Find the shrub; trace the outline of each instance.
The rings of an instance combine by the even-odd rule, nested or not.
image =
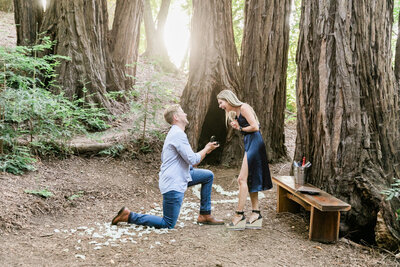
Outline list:
[[[59,59],[69,60],[68,58],[54,55],[39,57],[31,56],[50,48],[54,43],[45,38],[40,45],[29,47],[22,47],[10,48],[0,47],[0,166],[0,170],[17,174],[33,169],[34,155],[65,155],[71,153],[64,144],[75,135],[85,133],[89,130],[103,130],[109,127],[106,121],[109,120],[109,115],[102,109],[92,107],[82,104],[83,99],[69,100],[62,94],[54,94],[49,90],[57,87],[55,80],[55,67],[59,65]],[[27,148],[21,148],[22,144],[27,145]]]
[[[383,194],[387,196],[386,199],[388,201],[392,200],[394,198],[399,198],[400,196],[400,179],[396,179],[389,189],[382,191],[382,195]],[[399,222],[400,220],[400,209],[397,209],[396,212],[396,217]]]

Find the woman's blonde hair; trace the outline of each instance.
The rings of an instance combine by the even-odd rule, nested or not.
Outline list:
[[[217,99],[223,100],[228,102],[232,107],[241,107],[241,106],[246,103],[240,101],[236,95],[230,90],[223,90],[217,95]],[[237,114],[236,113],[232,111],[228,112],[226,111],[225,113],[226,123],[228,126],[228,121],[234,121]],[[252,112],[258,124],[259,124],[259,121],[257,116],[255,112],[251,106],[250,107]]]

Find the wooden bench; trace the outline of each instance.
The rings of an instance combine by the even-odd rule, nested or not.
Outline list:
[[[309,239],[312,240],[327,243],[338,241],[340,218],[340,211],[348,211],[352,208],[350,205],[321,190],[310,184],[304,185],[318,190],[319,194],[315,195],[304,194],[296,191],[301,185],[295,184],[294,177],[292,176],[278,176],[276,177],[272,177],[273,182],[277,185],[277,212],[298,212],[300,207],[299,205],[303,206],[306,210],[311,212],[310,216]]]

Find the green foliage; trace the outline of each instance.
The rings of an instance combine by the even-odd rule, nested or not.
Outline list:
[[[193,9],[193,5],[192,0],[188,0],[184,1],[181,5],[182,9],[185,11],[189,18],[190,17],[191,17]]]
[[[25,171],[30,171],[35,170],[34,166],[32,164],[37,161],[31,156],[31,155],[28,148],[24,147],[20,147],[16,146],[17,147],[14,147],[12,152],[13,153],[0,155],[0,171],[5,172],[11,173],[17,175],[21,174]]]
[[[171,83],[161,81],[161,76],[165,76],[165,74],[161,72],[155,72],[150,79],[146,81],[135,85],[135,91],[133,91],[133,96],[135,100],[131,102],[131,110],[134,114],[136,118],[134,127],[133,128],[133,132],[137,132],[141,131],[141,139],[143,144],[146,139],[146,133],[152,128],[159,128],[159,122],[164,120],[158,117],[159,111],[165,108],[165,105],[172,102],[177,102],[178,100],[174,94]]]
[[[78,191],[78,192],[72,195],[67,198],[68,200],[72,201],[76,198],[82,197],[84,195],[84,191]]]
[[[390,201],[393,197],[398,198],[400,195],[400,179],[397,179],[392,185],[391,184],[392,188],[382,191],[382,195],[383,194],[387,195],[386,200]]]
[[[53,196],[54,194],[46,189],[41,189],[43,190],[26,190],[23,192],[30,194],[36,195],[44,198],[48,198]]]
[[[7,12],[12,12],[14,8],[13,7],[13,1],[11,0],[0,0],[0,11]]]
[[[150,144],[151,143],[145,142],[144,141],[140,147],[140,150],[141,152],[147,154],[145,153],[149,153],[153,151]]]
[[[105,149],[99,152],[98,154],[103,156],[116,157],[120,156],[121,154],[125,149],[124,145],[120,144],[118,144],[106,149]]]
[[[50,88],[55,85],[52,78],[56,77],[55,68],[60,64],[59,60],[69,60],[65,57],[56,55],[48,55],[41,57],[33,57],[29,56],[51,48],[54,44],[54,42],[50,41],[48,37],[44,37],[42,44],[36,45],[32,47],[20,46],[13,48],[0,47],[0,66],[1,70],[0,81],[1,84],[7,84],[10,88],[23,89],[35,88],[37,86],[46,89]]]
[[[39,57],[30,56],[51,48],[54,43],[45,38],[40,45],[36,45],[32,47],[22,47],[10,48],[0,47],[0,154],[0,164],[2,170],[15,174],[19,174],[26,170],[33,169],[31,165],[34,161],[33,154],[40,155],[62,155],[70,153],[66,148],[64,144],[75,135],[85,133],[89,130],[102,130],[109,127],[106,121],[110,116],[101,109],[87,106],[82,99],[71,101],[66,98],[62,93],[57,95],[50,92],[51,89],[57,88],[55,81],[55,67],[59,65],[59,60],[68,60],[68,58],[55,55]],[[22,149],[20,143],[28,144],[30,148]]]
[[[239,55],[240,55],[242,39],[243,38],[244,18],[244,9],[245,1],[239,0],[233,0],[232,3],[232,19],[234,35],[235,43]]]
[[[162,132],[158,130],[153,130],[149,132],[151,133],[150,134],[156,138],[157,139],[161,141],[164,141],[166,137],[166,133]]]
[[[399,24],[400,6],[400,1],[396,1],[394,2],[393,17],[393,21],[392,34],[391,41],[392,55],[392,61],[394,67],[396,44],[397,40],[399,37],[399,33],[398,31],[400,26]]]
[[[396,179],[394,183],[390,186],[392,187],[388,189],[381,192],[383,194],[387,196],[386,199],[388,201],[392,200],[394,198],[399,198],[400,196],[400,179]],[[397,209],[396,212],[396,217],[400,222],[400,209]]]
[[[296,85],[297,73],[296,54],[298,42],[299,34],[300,33],[299,29],[299,25],[301,13],[301,0],[294,0],[293,7],[291,14],[290,23],[289,46],[288,60],[287,75],[287,89],[286,108],[292,115],[287,119],[294,118],[293,114],[296,114]]]

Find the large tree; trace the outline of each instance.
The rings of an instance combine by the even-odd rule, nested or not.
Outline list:
[[[240,150],[235,133],[225,127],[225,118],[224,111],[218,108],[216,97],[219,92],[224,89],[229,89],[241,96],[239,81],[238,56],[234,41],[231,11],[231,0],[211,0],[207,1],[197,0],[193,0],[193,13],[191,27],[190,53],[189,66],[189,77],[181,99],[183,108],[188,115],[189,123],[187,130],[189,140],[194,149],[201,147],[208,141],[211,135],[216,135],[223,147],[209,156],[221,158],[222,149],[226,150],[224,161],[239,161],[237,150]],[[231,140],[236,138],[236,142]]]
[[[44,33],[55,42],[55,46],[48,53],[68,56],[70,61],[65,60],[61,61],[61,65],[56,69],[59,88],[69,97],[85,98],[86,103],[105,108],[112,112],[117,112],[123,106],[118,102],[107,97],[107,92],[129,90],[133,86],[133,79],[125,74],[134,76],[136,68],[133,63],[137,61],[139,32],[143,11],[143,5],[141,0],[118,0],[114,17],[113,28],[109,32],[108,25],[107,0],[82,1],[48,0],[45,15],[39,32]],[[20,8],[30,17],[32,11],[27,3],[31,1],[18,0],[25,4]],[[29,28],[16,28],[23,33],[36,34],[31,24]],[[125,64],[133,64],[133,66],[127,68]]]
[[[392,236],[400,238],[400,227],[394,213],[399,206],[398,198],[389,202],[385,201],[380,191],[389,187],[394,178],[399,178],[399,102],[390,58],[391,52],[390,38],[393,21],[393,1],[338,1],[323,0],[319,1],[303,1],[300,25],[300,33],[297,57],[298,70],[297,85],[297,134],[295,158],[300,159],[304,156],[313,163],[307,181],[324,189],[352,205],[352,209],[342,217],[342,230],[353,238],[374,242],[374,228],[377,221],[378,213],[382,214],[384,222]]]
[[[143,55],[148,58],[157,60],[160,64],[163,69],[170,72],[173,72],[177,70],[174,64],[170,60],[165,44],[164,37],[164,30],[166,21],[168,16],[169,8],[171,0],[162,0],[160,8],[157,16],[154,22],[151,5],[150,0],[143,0],[144,6],[144,21],[146,36],[146,49]]]
[[[140,37],[140,29],[143,13],[143,2],[139,0],[139,1],[121,0],[117,1],[111,33],[110,44],[110,51],[115,62],[119,68],[124,69],[128,63],[129,66],[125,69],[127,74],[133,77],[136,73],[136,63],[138,59],[138,52]],[[133,80],[128,78],[125,88],[129,88],[132,84]]]
[[[37,35],[39,32],[43,17],[44,9],[41,0],[14,0],[14,15],[17,33],[17,45],[27,46],[28,45],[33,45],[37,40]]]
[[[286,76],[288,60],[289,36],[289,21],[291,4],[291,0],[282,0],[276,1],[258,0],[256,1],[246,1],[245,6],[245,17],[241,56],[241,74],[243,78],[243,92],[244,100],[253,106],[259,119],[263,136],[266,146],[269,160],[272,161],[287,159],[287,152],[284,143],[284,113],[286,105]]]

